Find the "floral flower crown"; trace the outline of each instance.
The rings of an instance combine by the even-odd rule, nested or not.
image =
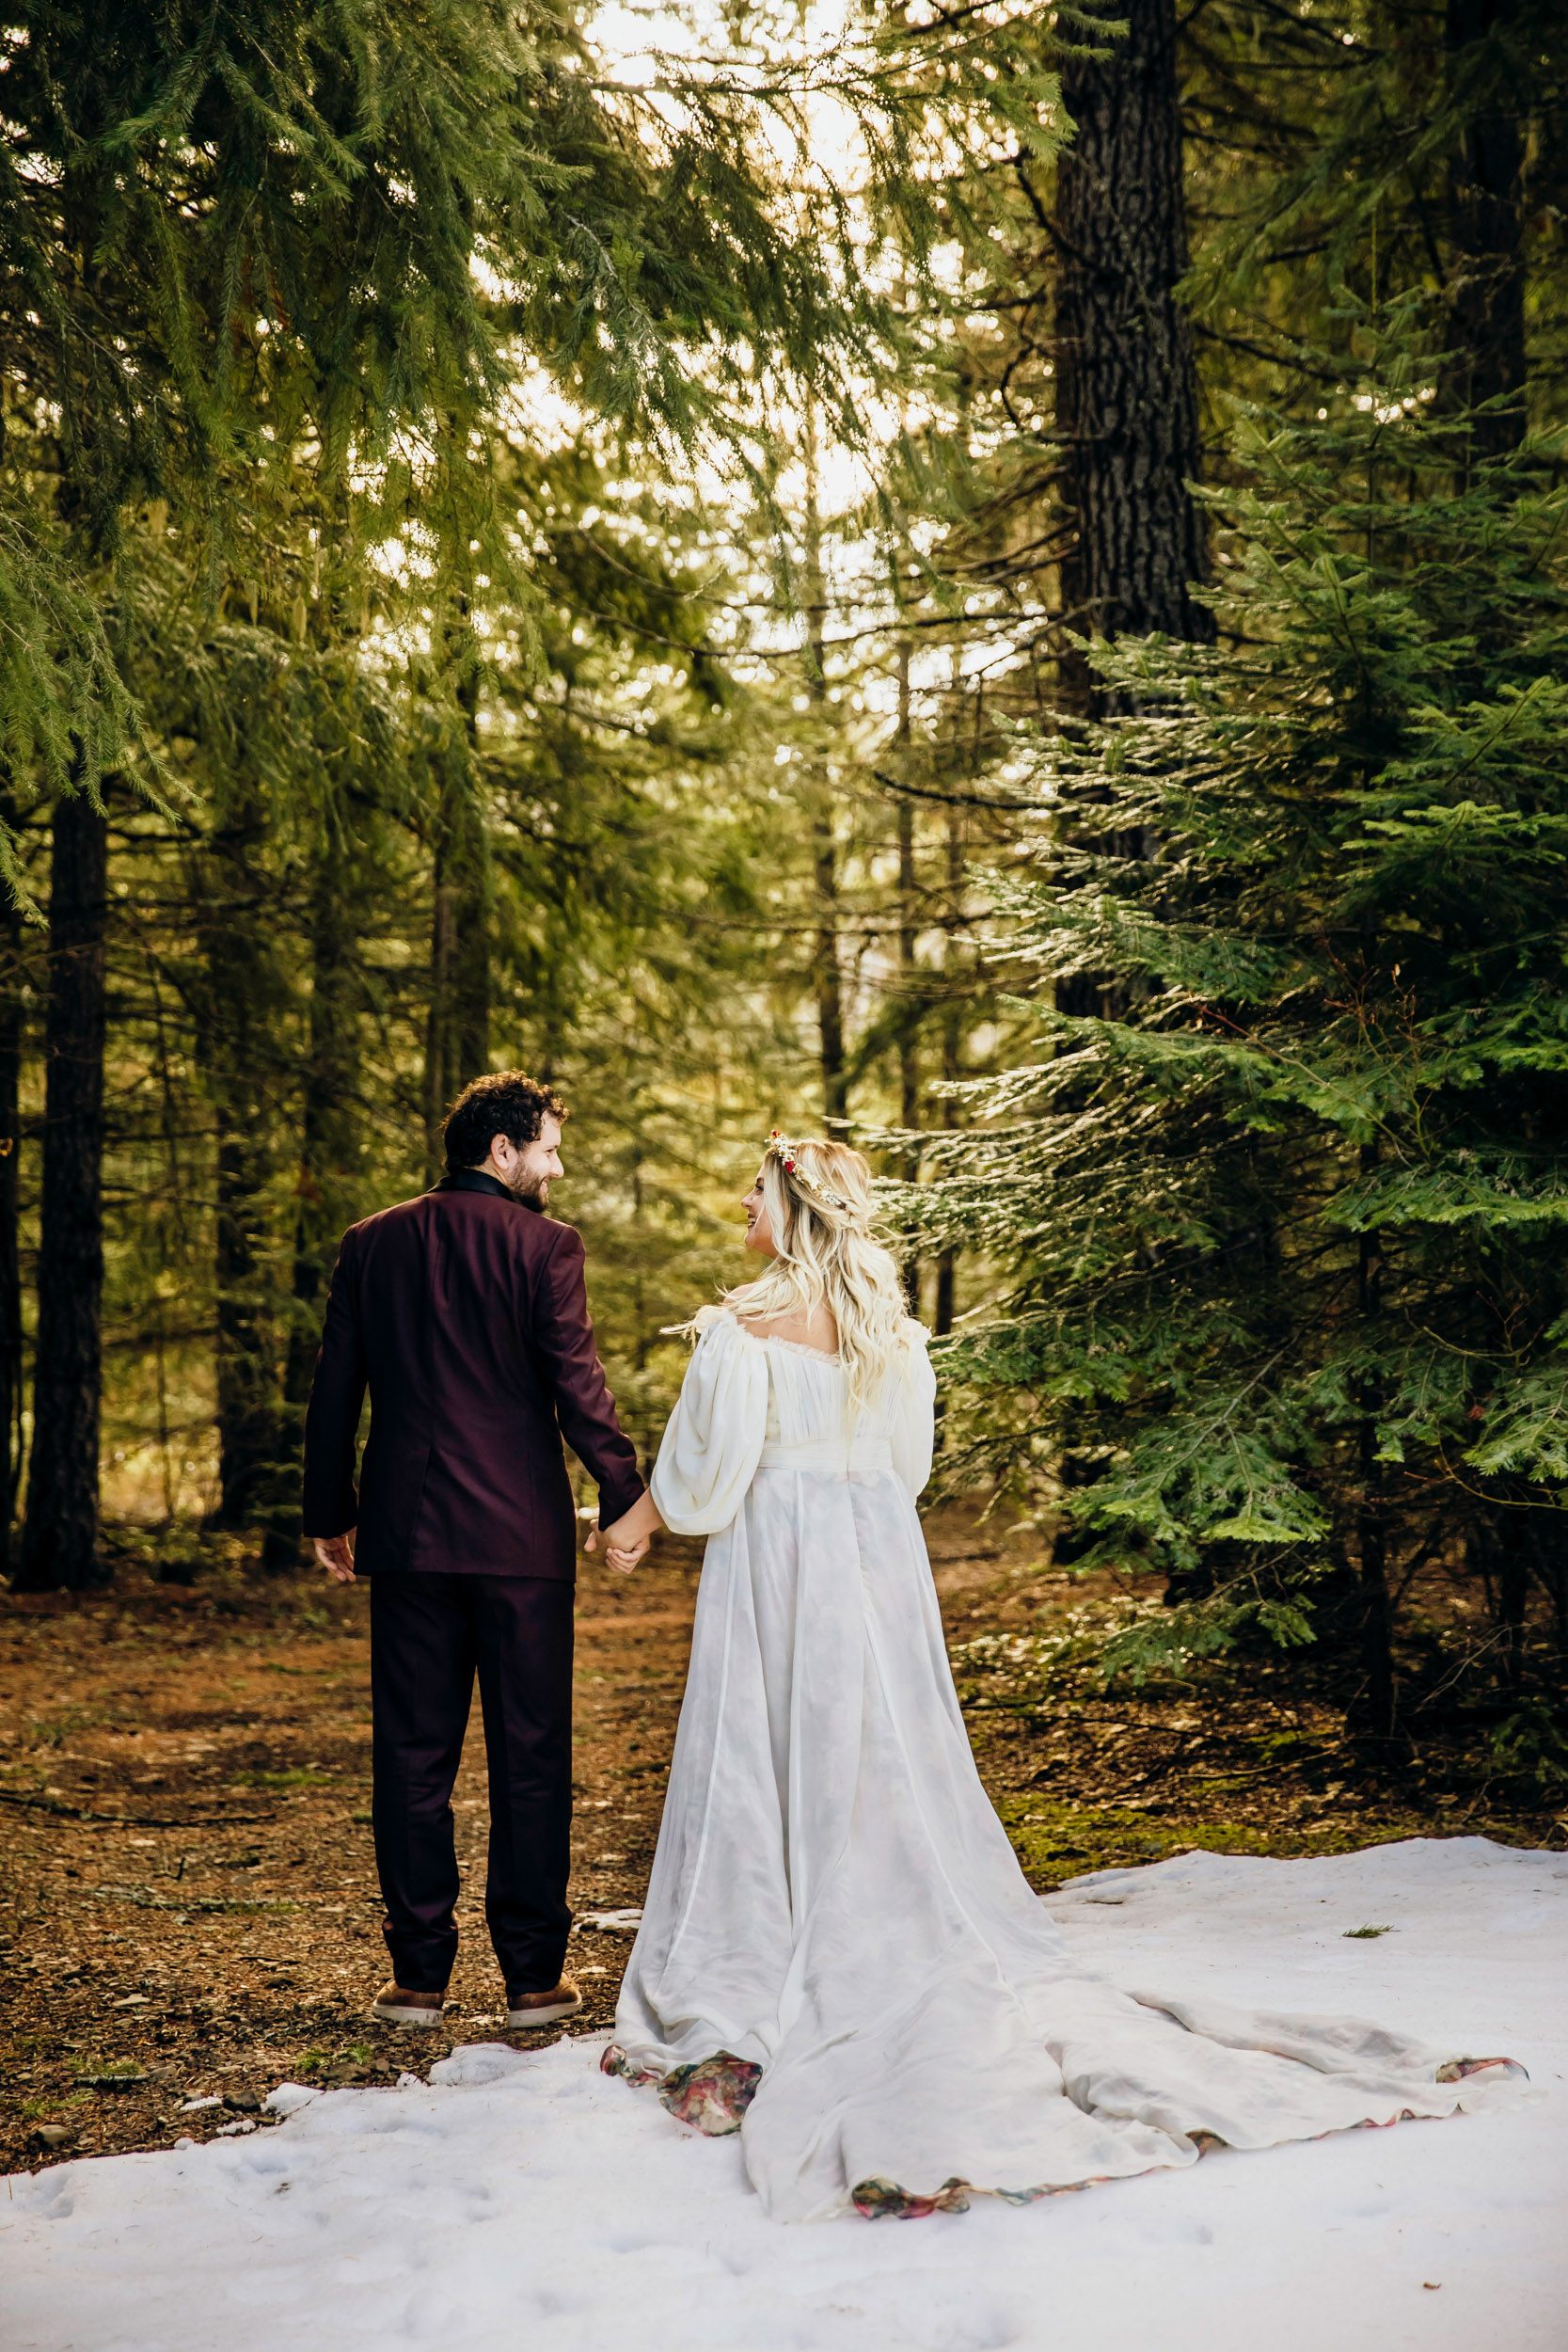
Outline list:
[[[765,1156],[772,1155],[780,1161],[784,1170],[809,1196],[841,1212],[851,1213],[854,1205],[849,1200],[818,1182],[799,1162],[800,1146],[790,1140],[776,1128],[770,1131],[765,1150]]]

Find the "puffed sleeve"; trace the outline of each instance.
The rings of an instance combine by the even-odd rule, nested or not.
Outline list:
[[[915,1501],[930,1477],[934,1448],[934,1409],[936,1383],[927,1348],[927,1335],[922,1327],[911,1322],[905,1325],[906,1348],[901,1364],[896,1362],[890,1376],[890,1435],[894,1470]]]
[[[721,1313],[706,1326],[695,1347],[674,1412],[667,1425],[650,1484],[651,1496],[666,1527],[680,1534],[712,1534],[733,1522],[754,1475],[766,1438],[768,1374],[766,1348],[743,1333],[732,1315]]]

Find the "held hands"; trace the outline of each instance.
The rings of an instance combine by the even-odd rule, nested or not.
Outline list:
[[[592,1529],[586,1537],[585,1548],[590,1553],[603,1548],[610,1565],[619,1573],[629,1573],[647,1553],[652,1534],[662,1528],[662,1522],[649,1494],[645,1491],[632,1507],[610,1526]]]
[[[646,1492],[633,1507],[609,1528],[591,1530],[584,1547],[591,1552],[604,1547],[609,1564],[620,1573],[629,1573],[647,1553],[652,1534],[661,1529],[663,1523]],[[312,1539],[314,1551],[322,1567],[335,1581],[345,1584],[356,1581],[354,1564],[355,1530],[337,1536]]]
[[[635,1542],[616,1543],[611,1541],[611,1530],[601,1530],[595,1526],[586,1535],[584,1548],[589,1553],[604,1549],[608,1565],[619,1573],[629,1574],[648,1550],[650,1538],[645,1534]],[[614,1532],[619,1532],[622,1522],[614,1522]]]
[[[316,1556],[322,1566],[334,1581],[345,1584],[355,1581],[354,1555],[355,1529],[330,1538],[313,1538],[313,1546]]]

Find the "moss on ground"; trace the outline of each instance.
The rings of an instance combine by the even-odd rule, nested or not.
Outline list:
[[[1116,1804],[1050,1804],[1032,1791],[1012,1796],[997,1794],[998,1808],[1019,1860],[1032,1883],[1043,1890],[1089,1872],[1152,1863],[1195,1851],[1248,1855],[1328,1855],[1434,1833],[1430,1815],[1403,1811],[1370,1817],[1363,1810],[1350,1808],[1340,1817],[1298,1826],[1230,1820],[1183,1809],[1179,1817],[1155,1820],[1139,1808]],[[1498,1842],[1525,1846],[1534,1843],[1531,1832],[1515,1821],[1483,1819],[1456,1825],[1455,1834],[1487,1836]]]

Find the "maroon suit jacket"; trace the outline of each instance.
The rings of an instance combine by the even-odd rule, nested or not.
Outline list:
[[[517,1202],[499,1182],[476,1170],[445,1176],[434,1191],[372,1216],[344,1234],[333,1277],[305,1429],[304,1534],[324,1538],[357,1527],[356,1564],[360,1572],[449,1571],[569,1580],[576,1574],[576,1521],[562,1435],[599,1486],[603,1522],[619,1518],[643,1491],[632,1445],[621,1430],[596,1353],[586,1302],[583,1245],[576,1231]],[[359,1413],[368,1384],[372,1413],[356,1497],[355,1460]]]

